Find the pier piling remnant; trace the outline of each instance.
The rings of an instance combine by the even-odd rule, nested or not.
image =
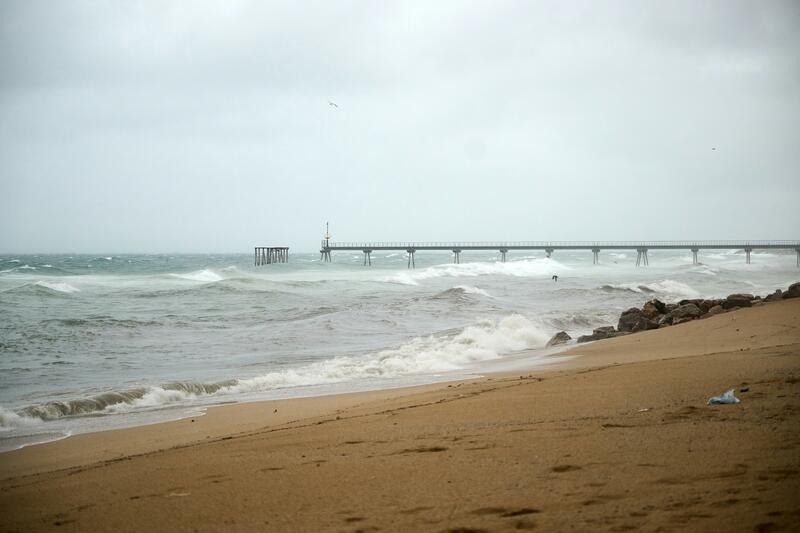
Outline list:
[[[287,263],[289,254],[288,255],[289,247],[255,247],[255,266],[259,266],[276,263]]]

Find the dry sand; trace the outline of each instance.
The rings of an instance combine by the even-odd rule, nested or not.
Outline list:
[[[0,455],[0,530],[166,531],[369,531],[644,530],[743,531],[800,530],[800,298],[738,311],[676,326],[576,347],[569,354],[580,355],[557,368],[411,389],[219,407],[198,418],[138,428],[85,435]],[[735,387],[742,404],[707,406],[707,397]]]

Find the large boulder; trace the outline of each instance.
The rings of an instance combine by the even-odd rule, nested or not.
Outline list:
[[[678,307],[668,314],[672,317],[671,325],[676,325],[680,323],[696,319],[702,315],[699,307],[693,303],[688,303]]]
[[[651,320],[657,320],[663,314],[667,313],[666,306],[663,302],[656,299],[652,299],[644,304],[642,311],[642,315]]]
[[[783,299],[795,298],[800,297],[800,281],[789,286],[788,290],[783,293],[782,296]]]
[[[578,344],[579,343],[610,338],[622,335],[627,334],[627,332],[616,332],[613,326],[605,326],[603,327],[595,328],[592,334],[588,335],[580,336],[577,340]]]
[[[724,308],[720,305],[715,305],[709,309],[706,316],[713,316],[724,312]]]
[[[555,346],[566,344],[572,338],[564,331],[560,331],[551,338],[546,345],[546,347],[550,347]]]
[[[764,301],[768,302],[777,301],[781,300],[783,291],[781,289],[777,289],[775,292],[765,297]]]
[[[634,307],[623,312],[620,316],[617,327],[618,331],[624,331],[633,332],[647,329],[647,326],[649,319],[643,315],[643,311]]]
[[[719,304],[721,301],[711,299],[707,299],[701,301],[698,305],[702,315],[707,314],[711,308]]]
[[[738,293],[729,295],[722,303],[723,308],[730,309],[736,307],[751,307],[751,302],[754,298],[752,294]]]

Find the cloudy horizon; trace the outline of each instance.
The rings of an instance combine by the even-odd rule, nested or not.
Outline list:
[[[293,251],[315,251],[328,220],[335,239],[344,240],[569,240],[792,239],[800,226],[800,4],[793,2],[398,2],[115,2],[12,0],[0,6],[0,252],[251,252],[256,245],[289,245]]]

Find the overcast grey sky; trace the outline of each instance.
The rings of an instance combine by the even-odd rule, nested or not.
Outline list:
[[[287,1],[73,1],[3,0],[0,4],[0,252],[250,251],[253,245],[286,244],[298,251],[315,251],[328,220],[336,240],[479,240],[800,238],[800,1],[643,2]]]

